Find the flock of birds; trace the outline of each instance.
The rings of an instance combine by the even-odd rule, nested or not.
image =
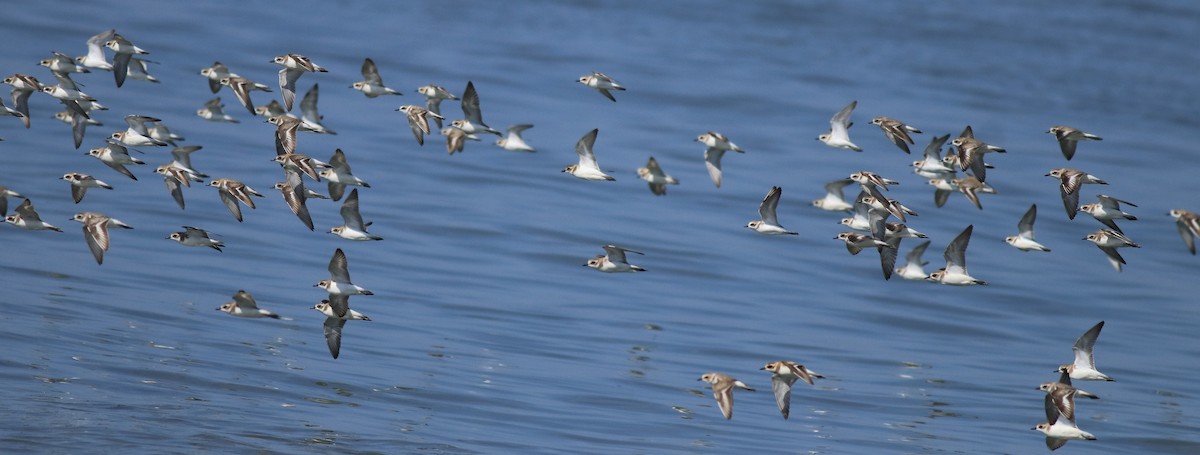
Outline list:
[[[199,71],[215,95],[227,87],[246,111],[274,125],[275,161],[282,167],[284,179],[272,186],[307,229],[315,230],[306,201],[313,198],[344,200],[339,211],[345,223],[328,232],[351,241],[377,241],[383,238],[368,232],[359,209],[358,188],[371,186],[353,174],[345,153],[337,149],[327,162],[297,152],[298,132],[337,134],[323,125],[317,106],[319,92],[316,84],[300,99],[300,116],[292,114],[298,79],[306,74],[329,71],[300,54],[277,55],[279,99],[257,107],[250,98],[256,91],[273,92],[273,87],[238,75],[219,62]],[[885,280],[897,273],[901,278],[964,286],[988,284],[968,274],[965,255],[974,227],[968,224],[944,251],[946,266],[927,275],[921,258],[930,241],[912,247],[903,266],[895,267],[901,239],[928,237],[903,223],[917,213],[886,194],[896,181],[866,170],[827,183],[825,196],[811,204],[825,211],[853,213],[840,222],[851,230],[837,235],[852,255],[873,247],[878,253]],[[0,115],[14,116],[30,127],[30,96],[37,91],[56,99],[66,108],[54,117],[71,126],[75,148],[82,147],[88,125],[99,125],[90,113],[107,109],[72,80],[72,74],[111,70],[118,88],[130,80],[156,82],[142,56],[149,53],[111,29],[89,38],[87,54],[76,58],[57,52],[39,63],[50,71],[59,84],[50,86],[27,74],[14,74],[3,80],[12,87],[11,109],[0,100]],[[496,134],[496,145],[508,151],[535,152],[520,134],[534,125],[514,125],[504,134],[484,123],[478,92],[470,81],[460,96],[432,83],[416,90],[425,97],[425,104],[398,107],[419,146],[436,130],[445,137],[448,154],[461,152],[469,141],[481,141],[479,134]],[[921,159],[912,163],[915,172],[934,188],[934,202],[939,208],[957,191],[982,210],[979,196],[996,192],[986,183],[989,153],[1005,153],[1004,148],[978,140],[969,125],[954,140],[948,134],[932,138]],[[156,167],[178,207],[185,208],[183,189],[211,177],[192,166],[191,155],[202,147],[177,145],[182,139],[156,118],[144,115],[127,115],[127,129],[110,134],[103,145],[87,153],[121,175],[137,181],[129,166],[146,164],[128,153],[131,147],[171,147],[172,162]],[[1081,336],[1074,346],[1075,362],[1060,368],[1060,381],[1042,384],[1048,421],[1034,428],[1046,434],[1048,448],[1056,449],[1071,439],[1096,439],[1075,425],[1074,398],[1096,396],[1072,387],[1071,380],[1112,380],[1096,370],[1091,353],[1103,321]],[[1138,219],[1121,208],[1135,204],[1101,193],[1096,203],[1079,205],[1082,185],[1108,183],[1082,170],[1061,167],[1045,174],[1055,179],[1069,219],[1084,211],[1106,226],[1084,237],[1098,246],[1118,272],[1126,262],[1116,249],[1140,246],[1127,237],[1115,221]],[[315,284],[329,295],[313,308],[325,315],[324,332],[332,358],[339,357],[343,327],[350,320],[371,320],[349,306],[349,297],[373,293],[351,282],[346,255],[339,247],[329,262],[330,277]],[[7,224],[27,230],[62,230],[41,219],[31,201],[12,189],[0,186],[0,210]],[[760,368],[772,373],[772,386],[780,412],[788,418],[792,384],[824,377],[795,362],[780,360]],[[73,220],[82,223],[85,242],[99,265],[110,246],[110,228],[133,229],[127,224],[103,213],[87,211],[75,214]],[[239,180],[212,177],[205,185],[216,188],[220,199],[237,221],[243,221],[242,206],[256,209],[255,199],[265,196]],[[561,171],[583,180],[615,181],[598,165],[594,148],[599,130],[592,129],[576,142],[577,161]],[[746,153],[722,133],[706,132],[693,140],[704,145],[704,162],[714,186],[721,187],[723,155],[727,152]],[[763,235],[797,235],[780,224],[777,212],[783,188],[773,186],[758,207],[759,217],[744,226]],[[831,118],[829,131],[816,138],[831,148],[862,151],[850,138],[851,117],[857,104],[853,101]],[[628,253],[644,254],[615,245],[604,245],[604,252],[582,264],[602,272],[644,272],[644,268],[628,262]],[[870,121],[894,144],[907,154],[921,130],[896,119],[879,116]],[[754,389],[726,374],[711,372],[699,378],[710,384],[723,416],[732,418],[733,388]],[[1032,205],[1018,223],[1018,233],[1005,241],[1021,251],[1050,251],[1033,236],[1038,207]],[[218,310],[243,318],[280,318],[275,313],[258,307],[251,293],[240,290]],[[385,85],[373,60],[366,58],[361,68],[363,79],[350,87],[371,98],[402,93]],[[1054,126],[1047,131],[1054,135],[1065,159],[1071,160],[1080,142],[1102,140],[1099,136],[1066,126]],[[655,195],[666,195],[667,186],[679,184],[652,156],[637,173]],[[167,237],[185,246],[221,250],[225,245],[204,229],[186,226]],[[1183,209],[1170,210],[1188,250],[1195,255],[1195,237],[1200,236],[1200,215]],[[78,205],[90,189],[114,189],[111,185],[91,175],[71,171],[61,177],[70,184],[72,198]],[[627,90],[613,78],[595,71],[577,80],[615,103],[614,93]],[[220,97],[214,97],[195,115],[212,122],[240,122],[225,111]],[[442,101],[460,101],[464,116],[443,128]],[[328,196],[307,187],[305,179],[327,183]],[[844,188],[857,183],[860,190],[856,198],[847,201]],[[24,199],[11,215],[7,211],[9,198]],[[953,148],[942,154],[947,140]]]

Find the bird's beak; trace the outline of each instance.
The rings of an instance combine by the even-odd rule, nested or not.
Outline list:
[[[1037,430],[1037,427],[1032,427],[1031,430]]]
[[[1051,173],[1048,173],[1043,176],[1051,176]]]

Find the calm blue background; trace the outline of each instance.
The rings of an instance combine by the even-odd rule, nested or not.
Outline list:
[[[0,71],[54,79],[35,63],[56,51],[82,55],[87,37],[111,27],[150,52],[161,85],[132,80],[118,90],[107,72],[75,77],[104,105],[81,150],[72,149],[69,128],[51,118],[59,103],[35,93],[32,129],[0,117],[0,183],[31,197],[44,218],[68,232],[27,232],[0,225],[2,293],[0,448],[7,452],[129,452],[554,453],[565,451],[631,453],[1041,453],[1044,437],[1028,428],[1044,419],[1039,382],[1054,380],[1053,367],[1071,360],[1071,342],[1100,319],[1108,322],[1096,348],[1100,368],[1118,382],[1081,384],[1104,399],[1078,404],[1078,425],[1100,439],[1069,443],[1063,453],[1197,453],[1200,449],[1196,280],[1200,259],[1186,252],[1167,210],[1198,209],[1196,108],[1200,6],[1186,2],[989,3],[935,2],[397,2],[294,2],[47,2],[10,9],[0,36]],[[275,86],[273,55],[303,53],[330,71],[301,77],[298,93],[321,84],[320,111],[337,136],[301,135],[298,151],[324,159],[339,147],[371,189],[360,190],[362,211],[384,242],[352,243],[321,232],[341,223],[336,202],[310,201],[318,233],[306,231],[269,187],[282,176],[271,159],[273,126],[247,115],[227,89],[219,95],[240,124],[208,123],[193,114],[212,96],[198,70],[218,59],[239,74]],[[825,182],[865,169],[902,181],[889,194],[921,213],[908,223],[931,236],[927,271],[941,266],[944,245],[968,224],[976,226],[968,254],[971,273],[992,286],[957,288],[881,278],[874,253],[850,257],[835,237],[841,215],[812,208]],[[179,210],[152,169],[170,160],[165,150],[146,150],[136,183],[82,154],[122,125],[124,114],[155,115],[195,146],[194,165],[211,176],[241,179],[268,196],[236,224],[211,187],[186,187],[187,210]],[[932,206],[931,190],[869,120],[881,114],[921,127],[917,151],[932,137],[974,127],[977,137],[1010,150],[993,156],[982,212],[957,195],[941,210]],[[433,82],[459,94],[472,79],[491,127],[533,122],[526,136],[538,154],[509,153],[484,142],[448,157],[440,135],[418,148],[396,107],[422,101],[414,88]],[[1099,192],[1135,202],[1140,220],[1121,224],[1143,248],[1121,250],[1130,264],[1119,274],[1083,236],[1102,226],[1085,215],[1067,221],[1049,169],[1070,165],[1112,183],[1084,188],[1084,203]],[[340,359],[329,358],[315,305],[331,253],[344,248],[354,280],[377,294],[351,300],[372,322],[348,322]],[[790,421],[780,419],[762,363],[778,359],[798,360],[830,378],[795,390]],[[105,212],[137,228],[117,232],[103,266],[94,264],[71,214],[85,210]],[[772,184],[785,188],[779,218],[800,237],[763,237],[743,228]],[[723,188],[709,183],[695,135],[721,131],[748,151],[726,156]],[[574,142],[597,127],[596,157],[617,182],[584,182],[558,172],[575,161]],[[579,266],[608,242],[636,249],[644,274],[606,275]],[[736,393],[735,420],[723,420],[699,374],[710,371],[730,373],[759,390]],[[812,139],[827,129],[829,117],[852,99],[859,101],[851,134],[864,153],[831,149]],[[1053,253],[1022,253],[1002,243],[1031,202],[1040,205],[1037,236]],[[288,320],[242,320],[213,310],[240,288]],[[374,58],[387,84],[407,94],[371,100],[350,89],[364,57]],[[1047,128],[1060,123],[1102,135],[1066,163]],[[180,246],[163,238],[182,224],[206,228],[226,241],[226,252]],[[683,183],[656,198],[634,174],[650,155]],[[62,173],[90,173],[116,186],[73,205]],[[595,69],[627,85],[615,104],[573,81]],[[458,119],[459,105],[447,101],[442,112]],[[279,93],[252,95],[260,105]]]

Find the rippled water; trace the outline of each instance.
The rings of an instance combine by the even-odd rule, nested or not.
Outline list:
[[[1108,322],[1096,348],[1101,369],[1119,381],[1086,386],[1104,399],[1079,405],[1078,425],[1100,439],[1067,444],[1071,453],[1197,453],[1197,365],[1195,279],[1200,259],[1186,253],[1167,210],[1198,209],[1196,106],[1200,7],[1187,3],[1098,2],[1064,7],[1033,3],[712,2],[407,2],[384,6],[354,2],[292,2],[286,7],[258,3],[58,2],[11,10],[0,35],[0,71],[53,79],[35,63],[53,51],[82,54],[86,38],[110,26],[152,53],[158,85],[133,80],[116,90],[107,72],[76,77],[105,106],[83,147],[95,147],[131,113],[157,116],[197,146],[194,164],[209,175],[241,179],[268,196],[236,224],[209,187],[186,188],[187,211],[178,210],[150,166],[133,169],[140,181],[127,180],[71,147],[68,127],[49,118],[59,104],[35,94],[32,129],[0,117],[0,183],[26,194],[63,234],[0,228],[4,283],[1,379],[7,391],[0,442],[4,452],[203,452],[544,452],[1037,453],[1045,450],[1041,434],[1027,430],[1044,417],[1038,383],[1055,379],[1050,369],[1069,360],[1072,340],[1098,320]],[[273,127],[247,115],[228,91],[219,94],[240,124],[213,124],[192,115],[211,95],[197,70],[218,59],[246,77],[274,85],[273,55],[301,52],[331,71],[301,77],[299,91],[321,83],[321,112],[337,136],[301,135],[300,151],[323,159],[338,147],[373,188],[361,190],[362,212],[385,242],[353,243],[304,229],[269,187],[280,175],[271,159]],[[940,266],[942,248],[968,224],[976,226],[968,256],[972,272],[992,286],[962,289],[880,278],[873,253],[850,257],[836,240],[838,215],[811,208],[826,182],[863,168],[902,181],[890,194],[921,213],[908,224],[930,235],[929,270]],[[867,122],[878,114],[902,119],[924,130],[918,142],[972,125],[979,138],[1010,150],[996,157],[981,212],[956,195],[939,210],[904,156]],[[522,155],[471,142],[463,155],[446,156],[439,136],[418,148],[395,107],[422,99],[411,89],[432,82],[458,92],[473,79],[492,127],[533,122],[525,138],[540,152]],[[1101,134],[1105,141],[1083,144],[1071,165],[1106,179],[1111,186],[1085,189],[1084,201],[1101,192],[1135,202],[1140,220],[1122,226],[1143,248],[1122,251],[1130,265],[1119,275],[1083,236],[1100,226],[1085,215],[1068,222],[1048,169],[1066,165],[1046,129],[1059,123]],[[347,324],[340,360],[330,359],[315,310],[330,254],[344,248],[355,281],[376,292],[352,303],[374,320]],[[795,390],[791,421],[780,420],[762,363],[779,358],[799,360],[830,378]],[[69,215],[85,209],[109,213],[137,228],[115,233],[104,266],[96,266]],[[596,155],[617,182],[582,182],[558,172],[575,161],[573,143],[590,128],[600,128]],[[780,221],[803,236],[771,239],[742,229],[771,185],[784,186]],[[726,155],[724,187],[710,185],[695,136],[710,129],[723,132],[749,152]],[[578,266],[608,242],[634,248],[647,274],[607,276]],[[813,140],[835,110],[858,99],[852,136],[865,153],[834,151]],[[724,371],[759,389],[736,394],[735,420],[723,421],[699,374]],[[1037,236],[1053,253],[1021,253],[1002,243],[1031,202],[1041,206]],[[350,89],[364,56],[375,59],[388,85],[408,91],[403,97],[368,99]],[[240,288],[289,320],[241,320],[212,310]],[[181,247],[163,237],[184,223],[212,230],[228,244],[225,253]],[[633,173],[651,154],[683,184],[656,198]],[[117,186],[72,205],[61,174],[87,172]],[[593,69],[609,73],[630,89],[612,103],[572,81]],[[340,223],[337,202],[310,202],[319,231]],[[146,150],[151,166],[169,161],[164,151]]]

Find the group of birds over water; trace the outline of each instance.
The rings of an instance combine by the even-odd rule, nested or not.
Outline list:
[[[251,97],[277,88],[239,75],[219,62],[199,70],[214,95],[226,89],[249,114],[274,125],[275,158],[284,179],[272,186],[307,229],[315,230],[306,201],[313,199],[343,200],[340,210],[344,223],[327,231],[349,241],[380,241],[360,214],[358,191],[372,186],[352,173],[346,153],[338,148],[326,162],[297,152],[299,133],[334,134],[317,110],[319,87],[315,83],[299,102],[299,115],[292,114],[298,80],[307,74],[330,72],[303,55],[290,52],[268,60],[278,66],[279,99],[256,107]],[[895,274],[905,279],[960,286],[987,285],[967,272],[966,256],[974,225],[967,225],[944,249],[945,267],[926,274],[922,255],[931,242],[927,240],[910,249],[902,266],[896,265],[902,239],[928,237],[905,224],[916,212],[888,196],[889,187],[899,181],[865,170],[825,183],[825,195],[811,204],[824,211],[851,213],[840,222],[850,230],[836,235],[851,255],[872,248],[878,253],[884,280]],[[13,74],[2,81],[12,87],[10,108],[0,100],[0,115],[15,117],[30,128],[30,97],[38,92],[57,99],[64,108],[53,117],[71,126],[74,148],[82,147],[88,127],[101,125],[92,114],[108,109],[74,82],[73,74],[111,72],[118,88],[132,81],[157,83],[144,56],[149,53],[112,29],[88,38],[86,55],[74,57],[58,52],[39,63],[51,72],[58,84],[50,85],[29,74]],[[191,156],[202,146],[178,144],[185,140],[151,115],[131,114],[124,117],[127,129],[109,134],[101,145],[86,152],[122,176],[138,181],[131,167],[147,164],[129,153],[130,149],[170,147],[171,162],[155,167],[180,210],[185,208],[184,189],[197,182],[217,189],[219,199],[239,223],[243,220],[242,206],[256,209],[255,199],[266,197],[243,182],[230,178],[212,178],[194,167]],[[521,136],[532,124],[512,125],[505,134],[484,123],[479,94],[469,80],[460,96],[432,83],[415,90],[425,97],[423,105],[406,104],[397,108],[419,146],[436,131],[444,137],[447,151],[451,156],[486,134],[496,135],[495,146],[514,152],[536,152]],[[913,171],[933,187],[935,205],[941,208],[955,191],[962,194],[976,207],[982,210],[981,195],[996,193],[986,182],[989,165],[984,158],[1006,152],[1005,148],[979,140],[969,125],[956,137],[934,136],[920,159],[912,163]],[[1118,272],[1126,262],[1117,249],[1139,247],[1116,223],[1138,219],[1123,210],[1136,204],[1100,193],[1095,203],[1079,205],[1083,185],[1104,185],[1108,182],[1077,168],[1060,167],[1047,171],[1059,190],[1068,219],[1084,211],[1105,226],[1083,238],[1097,245]],[[1034,427],[1046,435],[1046,444],[1052,451],[1072,439],[1096,439],[1075,425],[1075,397],[1097,398],[1071,385],[1071,380],[1112,380],[1095,369],[1092,351],[1103,321],[1075,341],[1075,361],[1060,368],[1060,380],[1043,384],[1047,421]],[[324,315],[324,334],[331,357],[338,358],[346,321],[371,319],[349,307],[350,296],[374,294],[350,280],[347,255],[338,247],[328,264],[329,278],[314,284],[328,295],[312,308]],[[0,186],[0,211],[6,223],[19,229],[63,231],[40,217],[31,200],[10,188]],[[766,363],[779,411],[788,418],[792,385],[801,380],[809,384],[823,376],[792,360]],[[85,242],[99,265],[110,246],[110,229],[133,229],[130,225],[104,213],[83,210],[71,218],[82,224]],[[598,165],[595,148],[599,129],[591,129],[576,142],[577,161],[561,171],[588,182],[616,180]],[[709,130],[693,139],[704,146],[703,159],[712,183],[719,189],[722,182],[722,159],[727,152],[747,153],[723,134]],[[761,235],[797,235],[782,225],[777,212],[783,188],[772,186],[758,207],[759,218],[744,226]],[[830,148],[858,152],[863,150],[850,139],[855,100],[832,116],[828,131],[816,138]],[[644,253],[610,244],[582,265],[607,273],[646,272],[645,268],[629,263],[629,254]],[[876,116],[869,123],[880,128],[886,139],[906,154],[922,130],[890,117]],[[710,385],[723,417],[732,418],[733,388],[754,389],[726,374],[709,372],[699,378]],[[363,79],[349,87],[371,99],[404,94],[385,85],[374,60],[365,57],[361,69]],[[1033,235],[1038,206],[1032,205],[1017,223],[1018,233],[1004,240],[1022,252],[1050,252]],[[217,310],[245,318],[281,318],[278,314],[259,307],[250,292],[239,290]],[[1100,136],[1067,126],[1049,127],[1066,161],[1072,160],[1081,142],[1102,141]],[[668,186],[680,184],[652,157],[636,172],[654,195],[666,196]],[[166,237],[184,246],[221,250],[226,246],[204,228],[185,226]],[[1188,250],[1195,256],[1195,238],[1200,235],[1200,215],[1182,208],[1169,211]],[[71,171],[60,178],[70,184],[71,199],[79,205],[90,189],[113,190],[114,186],[94,176]],[[616,103],[616,93],[627,89],[605,73],[591,72],[576,81]],[[239,123],[218,96],[206,101],[195,115],[212,122]],[[464,116],[443,126],[442,101],[459,101]],[[325,182],[328,196],[310,188],[306,181]],[[859,193],[847,200],[845,188],[858,184]],[[8,199],[22,200],[13,213],[8,213]]]

